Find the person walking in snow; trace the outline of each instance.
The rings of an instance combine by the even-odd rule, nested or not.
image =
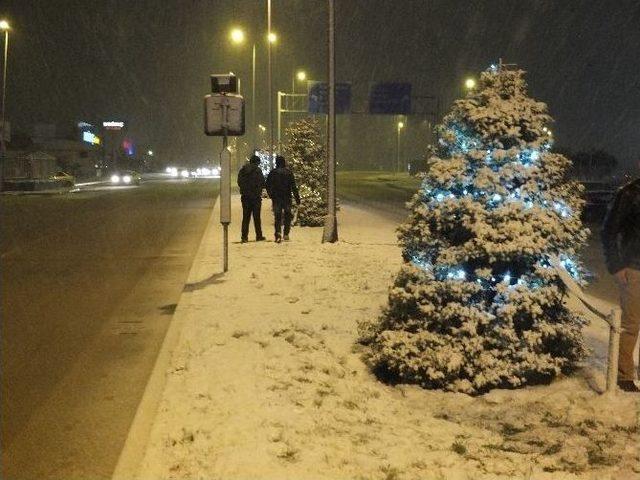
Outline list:
[[[243,215],[241,227],[241,242],[245,244],[248,240],[249,223],[252,215],[256,237],[256,241],[263,241],[265,238],[262,233],[261,224],[261,202],[262,191],[265,185],[265,181],[264,176],[260,167],[260,158],[255,154],[250,157],[249,162],[242,166],[238,174],[237,182],[240,190]]]
[[[292,195],[299,206],[300,202],[300,198],[294,175],[286,166],[284,157],[279,154],[276,158],[276,166],[268,175],[266,182],[266,186],[267,192],[272,201],[275,223],[275,239],[276,243],[289,240],[289,236],[292,218]]]
[[[634,382],[636,375],[634,369],[634,353],[638,339],[640,326],[640,178],[628,183],[619,190],[610,206],[606,216],[602,232],[602,239],[608,270],[615,278],[619,288],[621,301],[622,314],[622,330],[620,338],[618,380],[618,386],[623,390],[629,392],[640,392],[640,387]]]

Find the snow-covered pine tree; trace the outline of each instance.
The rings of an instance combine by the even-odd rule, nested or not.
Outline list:
[[[581,222],[581,186],[564,178],[571,161],[551,151],[552,139],[546,105],[527,96],[523,71],[493,66],[481,74],[477,87],[456,103],[438,128],[439,141],[420,189],[409,204],[409,220],[398,228],[404,263],[389,294],[388,304],[378,320],[362,327],[362,340],[369,345],[369,357],[379,376],[388,380],[419,384],[424,387],[477,394],[496,387],[510,388],[549,380],[559,373],[570,371],[586,352],[582,335],[583,320],[563,305],[564,288],[551,263],[555,257],[577,279],[582,273],[575,256],[589,234]]]
[[[293,123],[286,131],[287,138],[283,151],[289,165],[295,175],[301,199],[301,204],[299,208],[297,224],[303,226],[322,226],[327,212],[326,194],[327,178],[325,169],[326,161],[326,153],[318,121],[312,118],[306,118]]]

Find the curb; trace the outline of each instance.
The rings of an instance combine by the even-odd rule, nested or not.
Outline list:
[[[147,445],[160,404],[166,381],[166,371],[170,363],[174,349],[178,342],[187,316],[182,306],[185,302],[183,298],[187,290],[183,289],[173,318],[167,331],[150,376],[130,427],[123,447],[112,475],[111,480],[132,480],[137,478],[138,469],[144,457]],[[197,282],[218,272],[220,261],[213,245],[220,242],[219,221],[218,197],[216,198],[211,215],[190,269],[185,287],[189,284]]]

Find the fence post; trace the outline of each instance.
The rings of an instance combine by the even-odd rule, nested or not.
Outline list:
[[[606,389],[608,393],[614,393],[617,386],[618,363],[619,349],[619,342],[620,336],[622,311],[620,307],[614,307],[609,315],[610,321],[610,330],[608,352],[607,375]]]

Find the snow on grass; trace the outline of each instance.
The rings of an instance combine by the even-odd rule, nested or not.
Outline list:
[[[184,295],[177,313],[189,312],[171,364],[161,406],[138,478],[205,479],[508,479],[631,478],[639,472],[637,396],[622,393],[613,398],[592,392],[584,376],[558,380],[551,385],[515,390],[497,390],[479,397],[425,390],[412,386],[389,386],[378,381],[364,364],[357,341],[357,323],[377,317],[386,300],[388,286],[400,266],[400,252],[395,242],[396,224],[372,213],[345,206],[340,213],[340,244],[320,244],[321,229],[293,229],[291,242],[278,245],[271,243],[231,244],[231,269],[222,280]]]

